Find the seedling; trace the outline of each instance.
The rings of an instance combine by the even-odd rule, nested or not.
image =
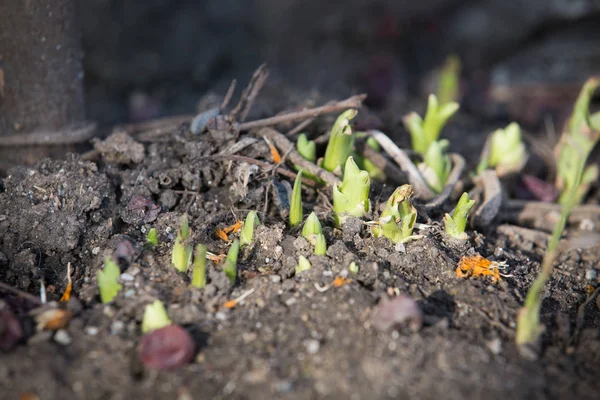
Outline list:
[[[387,201],[385,208],[381,215],[377,224],[371,228],[372,232],[375,237],[385,236],[394,243],[403,243],[413,238],[412,234],[416,220],[417,212],[415,208],[411,203],[411,198],[413,194],[413,190],[411,186],[407,184],[397,188]]]
[[[570,213],[581,198],[581,190],[585,169],[586,160],[600,137],[600,126],[595,125],[595,119],[589,116],[589,104],[595,90],[600,84],[600,78],[591,78],[585,84],[577,100],[572,114],[558,146],[558,180],[563,190],[561,216],[555,226],[545,254],[540,272],[527,294],[524,306],[518,314],[516,338],[516,344],[523,345],[534,343],[538,338],[541,332],[540,321],[541,293],[544,286],[551,275],[553,263],[558,254],[558,244],[562,233],[566,225]]]
[[[598,178],[598,167],[594,165],[585,168],[586,159],[598,140],[598,132],[600,128],[600,115],[591,116],[589,112],[589,104],[596,88],[600,85],[600,78],[592,78],[586,82],[575,105],[573,113],[567,125],[555,150],[557,157],[557,172],[556,185],[560,192],[559,203],[566,206],[572,188],[576,187],[575,203],[579,204],[587,192],[591,183]]]
[[[163,304],[160,300],[156,300],[152,303],[147,305],[145,308],[142,324],[142,332],[147,333],[164,327],[173,324],[169,318],[165,308]]]
[[[359,266],[355,263],[357,262],[352,261],[349,266],[348,269],[349,272],[355,275],[358,274],[359,270]]]
[[[225,258],[223,269],[226,275],[229,279],[232,285],[234,285],[236,281],[237,277],[237,263],[240,244],[239,240],[237,238],[232,244],[228,252],[226,259]]]
[[[354,157],[355,161],[360,168],[368,172],[371,178],[384,182],[385,182],[386,178],[385,172],[379,168],[368,158],[356,152],[353,152],[352,155]],[[375,151],[380,153],[381,148],[378,142],[372,137],[368,137],[365,144]],[[358,137],[364,135],[364,133],[357,132],[355,135]]]
[[[352,130],[349,121],[355,117],[357,113],[357,110],[351,109],[342,113],[337,119],[332,128],[328,144],[322,164],[322,167],[328,171],[338,174],[338,175],[342,173],[341,169],[352,151],[353,143]]]
[[[421,174],[430,187],[437,193],[439,193],[444,189],[452,168],[452,164],[449,156],[446,152],[449,145],[448,141],[444,139],[444,140],[432,142],[424,155],[423,162],[418,165],[419,170]]]
[[[180,272],[186,272],[191,261],[193,247],[188,241],[192,231],[189,229],[188,217],[186,213],[182,217],[172,252],[172,265]]]
[[[307,135],[303,133],[298,136],[297,143],[296,147],[299,154],[305,159],[314,163],[316,160],[316,145],[314,141],[308,140]]]
[[[303,256],[299,256],[298,263],[295,268],[295,273],[298,274],[305,271],[309,270],[311,267],[311,265],[308,259],[307,259]]]
[[[469,212],[476,202],[469,199],[468,193],[464,192],[460,198],[452,215],[446,213],[443,218],[444,220],[445,230],[448,235],[454,238],[464,240],[468,239],[468,236],[465,232]]]
[[[370,187],[370,178],[368,172],[360,170],[354,161],[353,157],[348,157],[345,166],[343,180],[339,187],[333,186],[333,207],[336,226],[341,226],[343,222],[349,215],[362,219],[370,209],[369,193]]]
[[[146,246],[150,248],[156,247],[158,244],[158,234],[156,228],[151,228],[148,233],[146,239]]]
[[[413,150],[422,155],[426,153],[429,148],[431,143],[437,141],[441,131],[449,118],[457,112],[459,108],[459,104],[455,102],[440,104],[436,96],[431,94],[428,100],[428,106],[424,121],[416,112],[408,114],[403,121],[406,128],[409,132],[411,137]]]
[[[256,227],[261,223],[255,211],[251,210],[248,214],[241,230],[240,237],[240,245],[243,246],[250,244],[252,241],[255,227]]]
[[[476,170],[480,172],[488,168],[495,168],[499,176],[520,171],[527,161],[528,155],[522,139],[520,126],[515,121],[503,129],[498,129],[490,136],[487,154],[484,154]]]
[[[108,256],[105,260],[103,270],[97,272],[97,279],[102,303],[109,303],[118,293],[122,289],[122,285],[118,283],[118,279],[121,273],[117,264]]]
[[[290,227],[295,227],[299,225],[302,221],[303,212],[302,211],[303,206],[302,204],[301,189],[302,169],[297,174],[294,184],[290,201],[290,205],[289,222]]]
[[[195,250],[194,255],[193,270],[192,281],[191,285],[196,288],[204,288],[206,285],[206,273],[207,247],[201,244],[197,244]]]
[[[314,254],[317,255],[322,256],[326,255],[327,247],[326,241],[324,235],[320,233],[316,235],[315,242]]]
[[[316,236],[317,235],[322,233],[322,227],[320,222],[318,218],[314,212],[313,211],[307,218],[304,224],[302,231],[302,236],[308,240],[314,245]]]
[[[458,56],[453,54],[453,55],[448,56],[439,74],[439,77],[437,93],[440,103],[445,104],[453,101],[457,101],[459,97],[460,84],[461,62]]]

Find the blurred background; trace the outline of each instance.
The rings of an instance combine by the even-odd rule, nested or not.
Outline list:
[[[255,107],[256,114],[272,113],[312,100],[344,98],[354,93],[368,92],[370,109],[405,114],[408,99],[423,99],[431,89],[432,75],[450,54],[458,55],[462,63],[463,110],[489,118],[516,119],[526,126],[538,126],[548,114],[558,118],[569,110],[582,82],[590,75],[600,73],[600,0],[368,0],[148,0],[144,1],[88,0],[81,7],[79,16],[83,29],[83,39],[87,117],[105,125],[149,119],[179,113],[193,113],[208,93],[223,94],[232,78],[237,78],[243,87],[259,63],[267,60],[271,73],[264,94],[264,107]]]

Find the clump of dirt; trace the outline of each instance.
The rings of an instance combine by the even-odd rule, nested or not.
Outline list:
[[[251,161],[272,162],[268,146],[260,139],[235,153],[243,158],[211,157],[252,136],[214,132],[191,136],[187,125],[153,142],[141,143],[121,132],[96,144],[97,156],[93,163],[73,156],[66,161],[43,160],[33,169],[15,168],[4,181],[0,195],[0,281],[36,296],[43,279],[49,300],[59,300],[67,285],[67,264],[72,264],[76,315],[60,335],[29,332],[26,341],[3,356],[0,366],[0,398],[14,398],[30,392],[48,399],[69,397],[90,399],[113,398],[376,398],[561,398],[568,395],[580,398],[596,398],[598,391],[599,329],[600,313],[593,302],[585,307],[584,321],[578,322],[578,309],[587,297],[588,284],[597,285],[594,262],[600,254],[598,247],[564,253],[548,286],[542,307],[542,321],[546,327],[539,359],[527,362],[518,353],[514,343],[516,316],[542,260],[544,248],[491,225],[485,236],[472,232],[469,241],[459,243],[446,237],[439,221],[420,220],[419,238],[399,247],[384,238],[374,239],[363,221],[351,219],[340,229],[334,229],[327,201],[312,188],[304,188],[305,213],[317,209],[328,244],[327,256],[312,256],[312,245],[285,224],[287,179]],[[205,243],[212,254],[226,255],[230,243],[217,237],[214,232],[244,219],[249,210],[256,210],[261,221],[252,244],[240,250],[238,282],[232,287],[217,262],[209,262],[205,289],[191,288],[191,273],[179,273],[171,265],[171,250],[181,216],[188,213],[193,243]],[[142,335],[140,327],[145,305],[157,299],[163,302],[173,323],[183,326],[196,341],[197,353],[192,363],[174,371],[157,371],[144,368],[135,352]],[[408,321],[383,328],[375,311],[380,303],[398,295],[410,296],[420,307],[422,328]],[[477,254],[508,264],[501,281],[457,278],[455,270],[460,257]],[[117,251],[123,288],[110,304],[101,304],[95,275],[106,259]],[[3,294],[5,301],[26,303],[12,309],[21,321],[29,320],[27,311],[35,305],[13,295]],[[160,243],[153,249],[145,245],[147,232],[156,227]],[[313,267],[306,272],[294,272],[300,255],[307,257]],[[377,187],[379,201],[384,201],[391,188]],[[232,308],[224,304],[243,295],[244,299]]]

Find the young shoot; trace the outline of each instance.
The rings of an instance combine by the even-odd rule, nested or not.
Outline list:
[[[527,161],[528,155],[521,134],[519,123],[513,122],[503,129],[499,129],[492,133],[489,139],[489,147],[477,167],[477,171],[480,172],[488,168],[494,168],[497,172],[499,177],[511,173],[520,171]]]
[[[301,183],[302,175],[303,171],[301,169],[297,174],[294,184],[291,196],[290,203],[289,223],[290,227],[294,227],[298,226],[302,222],[303,210],[301,191],[302,181]]]
[[[446,232],[448,235],[454,238],[464,240],[468,239],[468,236],[465,231],[469,213],[471,209],[474,205],[475,201],[469,199],[468,193],[464,192],[460,198],[452,215],[446,213],[443,218]]]
[[[104,262],[104,266],[102,270],[97,271],[97,279],[102,303],[109,303],[118,293],[122,289],[122,285],[118,283],[118,279],[121,273],[119,266],[109,257],[107,257]]]
[[[305,133],[301,133],[298,137],[296,146],[299,154],[306,160],[310,161],[314,163],[316,160],[316,145],[314,141],[309,141]]]
[[[344,220],[350,215],[359,218],[363,218],[370,209],[369,193],[370,187],[370,178],[368,172],[360,170],[354,161],[353,157],[348,157],[345,166],[344,174],[342,182],[339,187],[333,186],[333,206],[335,223],[338,227],[342,225]]]
[[[164,327],[173,324],[169,318],[165,308],[163,304],[160,300],[155,300],[153,303],[146,305],[143,317],[142,326],[142,332],[147,333]]]
[[[188,243],[191,235],[191,231],[189,227],[188,217],[185,213],[182,217],[172,252],[172,265],[180,272],[186,272],[191,261],[193,247],[192,244]]]
[[[156,247],[158,244],[158,234],[156,228],[151,228],[148,233],[146,239],[146,246],[150,248]]]
[[[411,239],[417,216],[417,212],[411,201],[413,190],[411,185],[406,184],[397,188],[390,197],[386,203],[385,208],[380,217],[377,225],[371,227],[372,233],[375,237],[385,236],[394,243],[403,243]]]
[[[314,247],[314,254],[317,255],[322,256],[326,255],[327,247],[325,236],[321,233],[320,233],[316,235]]]
[[[229,279],[232,285],[234,285],[236,281],[237,277],[237,263],[240,244],[239,240],[235,239],[230,248],[227,255],[226,260],[225,258],[223,269],[226,275]]]
[[[243,246],[250,244],[253,240],[254,230],[260,223],[260,221],[254,210],[253,210],[248,213],[240,233],[240,245]]]
[[[354,109],[350,109],[342,113],[337,119],[332,128],[329,140],[323,160],[322,167],[326,170],[340,175],[342,171],[341,169],[352,151],[353,143],[352,130],[349,121],[355,117],[358,111]]]
[[[315,213],[316,212],[312,212],[307,218],[304,224],[302,231],[302,236],[314,245],[317,235],[322,233],[322,227],[320,222],[318,218]]]
[[[570,213],[581,198],[581,187],[585,171],[585,166],[587,159],[600,137],[600,126],[592,125],[594,119],[589,116],[589,105],[594,92],[600,85],[600,77],[588,79],[580,93],[569,121],[558,146],[558,180],[562,185],[562,208],[560,217],[555,226],[545,254],[540,271],[527,294],[524,306],[519,312],[517,321],[516,342],[520,346],[534,343],[541,333],[540,322],[541,295],[544,286],[551,275],[554,261],[558,254],[558,244]]]
[[[440,193],[444,189],[452,168],[452,164],[449,156],[446,152],[449,145],[448,141],[444,139],[444,140],[432,142],[424,155],[423,162],[418,165],[418,168],[425,180],[436,193]]]
[[[311,267],[311,265],[308,259],[303,256],[299,256],[298,263],[295,268],[295,273],[298,274],[305,271],[309,270]]]
[[[202,244],[197,244],[194,253],[193,272],[191,285],[196,288],[204,288],[206,285],[206,274],[207,246]]]
[[[461,62],[459,57],[454,54],[447,56],[444,64],[439,73],[438,82],[437,95],[440,103],[445,104],[459,99],[460,85]]]
[[[413,150],[422,155],[426,153],[429,148],[431,143],[437,141],[441,131],[449,118],[457,112],[459,108],[459,104],[455,102],[440,104],[436,96],[431,94],[428,100],[428,106],[424,121],[416,112],[409,113],[403,120],[405,127],[409,131],[411,138]]]

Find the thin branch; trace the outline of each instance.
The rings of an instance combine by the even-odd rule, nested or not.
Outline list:
[[[401,185],[408,182],[408,177],[401,169],[381,154],[376,151],[366,144],[365,141],[357,142],[357,151],[363,154],[363,156],[370,160],[376,167],[384,172],[387,178],[391,180],[395,184]]]
[[[302,120],[309,118],[313,118],[323,114],[331,113],[353,108],[356,109],[361,108],[362,102],[366,97],[365,93],[360,95],[356,95],[344,100],[335,103],[300,111],[296,111],[283,114],[268,118],[242,123],[239,126],[240,131],[271,126],[286,122]]]
[[[272,141],[277,148],[283,153],[288,154],[288,158],[292,163],[297,165],[311,174],[323,180],[329,185],[338,185],[340,182],[339,178],[333,174],[319,167],[313,163],[303,158],[295,149],[294,144],[287,139],[284,135],[271,128],[264,128],[258,131],[258,135],[266,137]]]
[[[39,298],[19,289],[13,287],[9,285],[2,282],[0,282],[0,289],[5,291],[10,292],[18,296],[20,296],[38,305],[42,304]]]
[[[237,83],[236,79],[233,79],[220,106],[220,110],[223,111],[228,105],[232,97],[236,87]]]
[[[239,101],[235,108],[229,113],[229,120],[236,121],[239,113],[240,115],[240,120],[244,121],[256,97],[262,88],[268,75],[268,71],[265,64],[261,64],[256,70],[247,86],[242,93]]]
[[[284,135],[289,136],[287,137],[292,136],[298,133],[304,129],[313,122],[315,118],[310,118],[304,121],[303,121]]]

